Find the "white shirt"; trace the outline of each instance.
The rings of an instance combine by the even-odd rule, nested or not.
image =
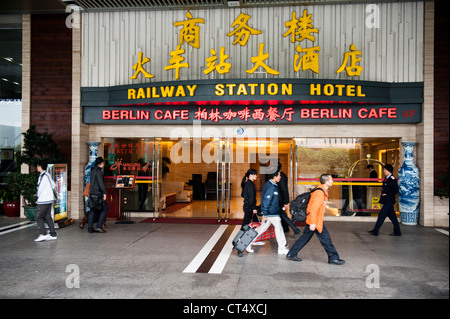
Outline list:
[[[44,171],[40,175],[38,179],[37,200],[37,204],[49,204],[53,203],[55,199],[53,191],[56,185],[53,180],[48,173],[49,172]]]

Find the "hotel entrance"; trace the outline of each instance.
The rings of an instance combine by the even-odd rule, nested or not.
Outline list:
[[[258,170],[257,192],[261,191],[270,171],[276,170],[279,161],[288,175],[293,158],[291,154],[293,139],[219,138],[182,138],[178,139],[162,138],[103,138],[103,156],[106,160],[105,177],[108,188],[114,188],[117,177],[121,175],[134,175],[135,181],[133,188],[122,190],[123,202],[118,210],[122,213],[131,213],[134,217],[173,218],[205,218],[225,221],[242,218],[241,181],[247,170],[251,168]]]
[[[121,190],[123,201],[118,209],[121,215],[125,212],[135,217],[143,217],[173,219],[207,219],[225,222],[243,218],[241,190],[241,181],[247,170],[251,168],[259,172],[256,184],[258,206],[260,202],[260,193],[270,174],[281,165],[281,169],[287,176],[290,201],[301,193],[309,191],[318,185],[320,174],[328,173],[333,176],[334,184],[329,194],[326,216],[345,217],[376,217],[381,207],[378,202],[383,178],[383,165],[388,163],[394,166],[395,173],[399,167],[399,139],[367,138],[246,138],[233,137],[229,138],[104,138],[105,177],[107,184],[113,187],[118,175],[131,175],[135,177],[135,184],[132,189]]]

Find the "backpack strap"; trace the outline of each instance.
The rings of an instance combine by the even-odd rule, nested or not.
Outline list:
[[[58,197],[57,194],[57,193],[54,187],[53,189],[51,186],[52,185],[50,177],[48,174],[45,174],[49,180],[50,188],[52,188],[53,193],[55,201]]]
[[[324,190],[321,188],[319,188],[317,185],[317,187],[310,191],[310,193],[314,193],[313,192],[320,189],[324,194],[325,194]]]

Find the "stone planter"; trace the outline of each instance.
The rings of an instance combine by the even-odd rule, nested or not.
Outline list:
[[[19,201],[15,201],[11,202],[4,201],[3,204],[3,210],[6,216],[9,217],[19,217],[20,215],[20,203]]]
[[[27,219],[33,222],[35,221],[36,207],[28,206],[23,206],[24,210],[24,214]]]

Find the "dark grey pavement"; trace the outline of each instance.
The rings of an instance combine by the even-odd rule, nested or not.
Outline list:
[[[7,233],[1,231],[8,225],[23,221],[0,216],[0,298],[71,298],[143,299],[152,298],[195,299],[200,298],[217,299],[305,299],[314,298],[389,299],[393,298],[410,299],[449,298],[449,236],[432,228],[401,225],[403,237],[389,237],[392,227],[387,220],[377,238],[366,232],[374,225],[366,222],[326,222],[334,244],[345,264],[341,266],[329,265],[324,251],[316,237],[300,252],[303,262],[293,262],[278,254],[276,240],[272,239],[263,246],[256,246],[253,254],[246,253],[240,258],[234,250],[227,260],[220,274],[183,272],[218,229],[219,225],[143,223],[125,225],[108,222],[108,232],[89,234],[86,229],[79,229],[78,223],[59,229],[57,241],[34,243],[38,233],[35,225]],[[286,237],[291,246],[296,241],[290,237],[292,233]]]

